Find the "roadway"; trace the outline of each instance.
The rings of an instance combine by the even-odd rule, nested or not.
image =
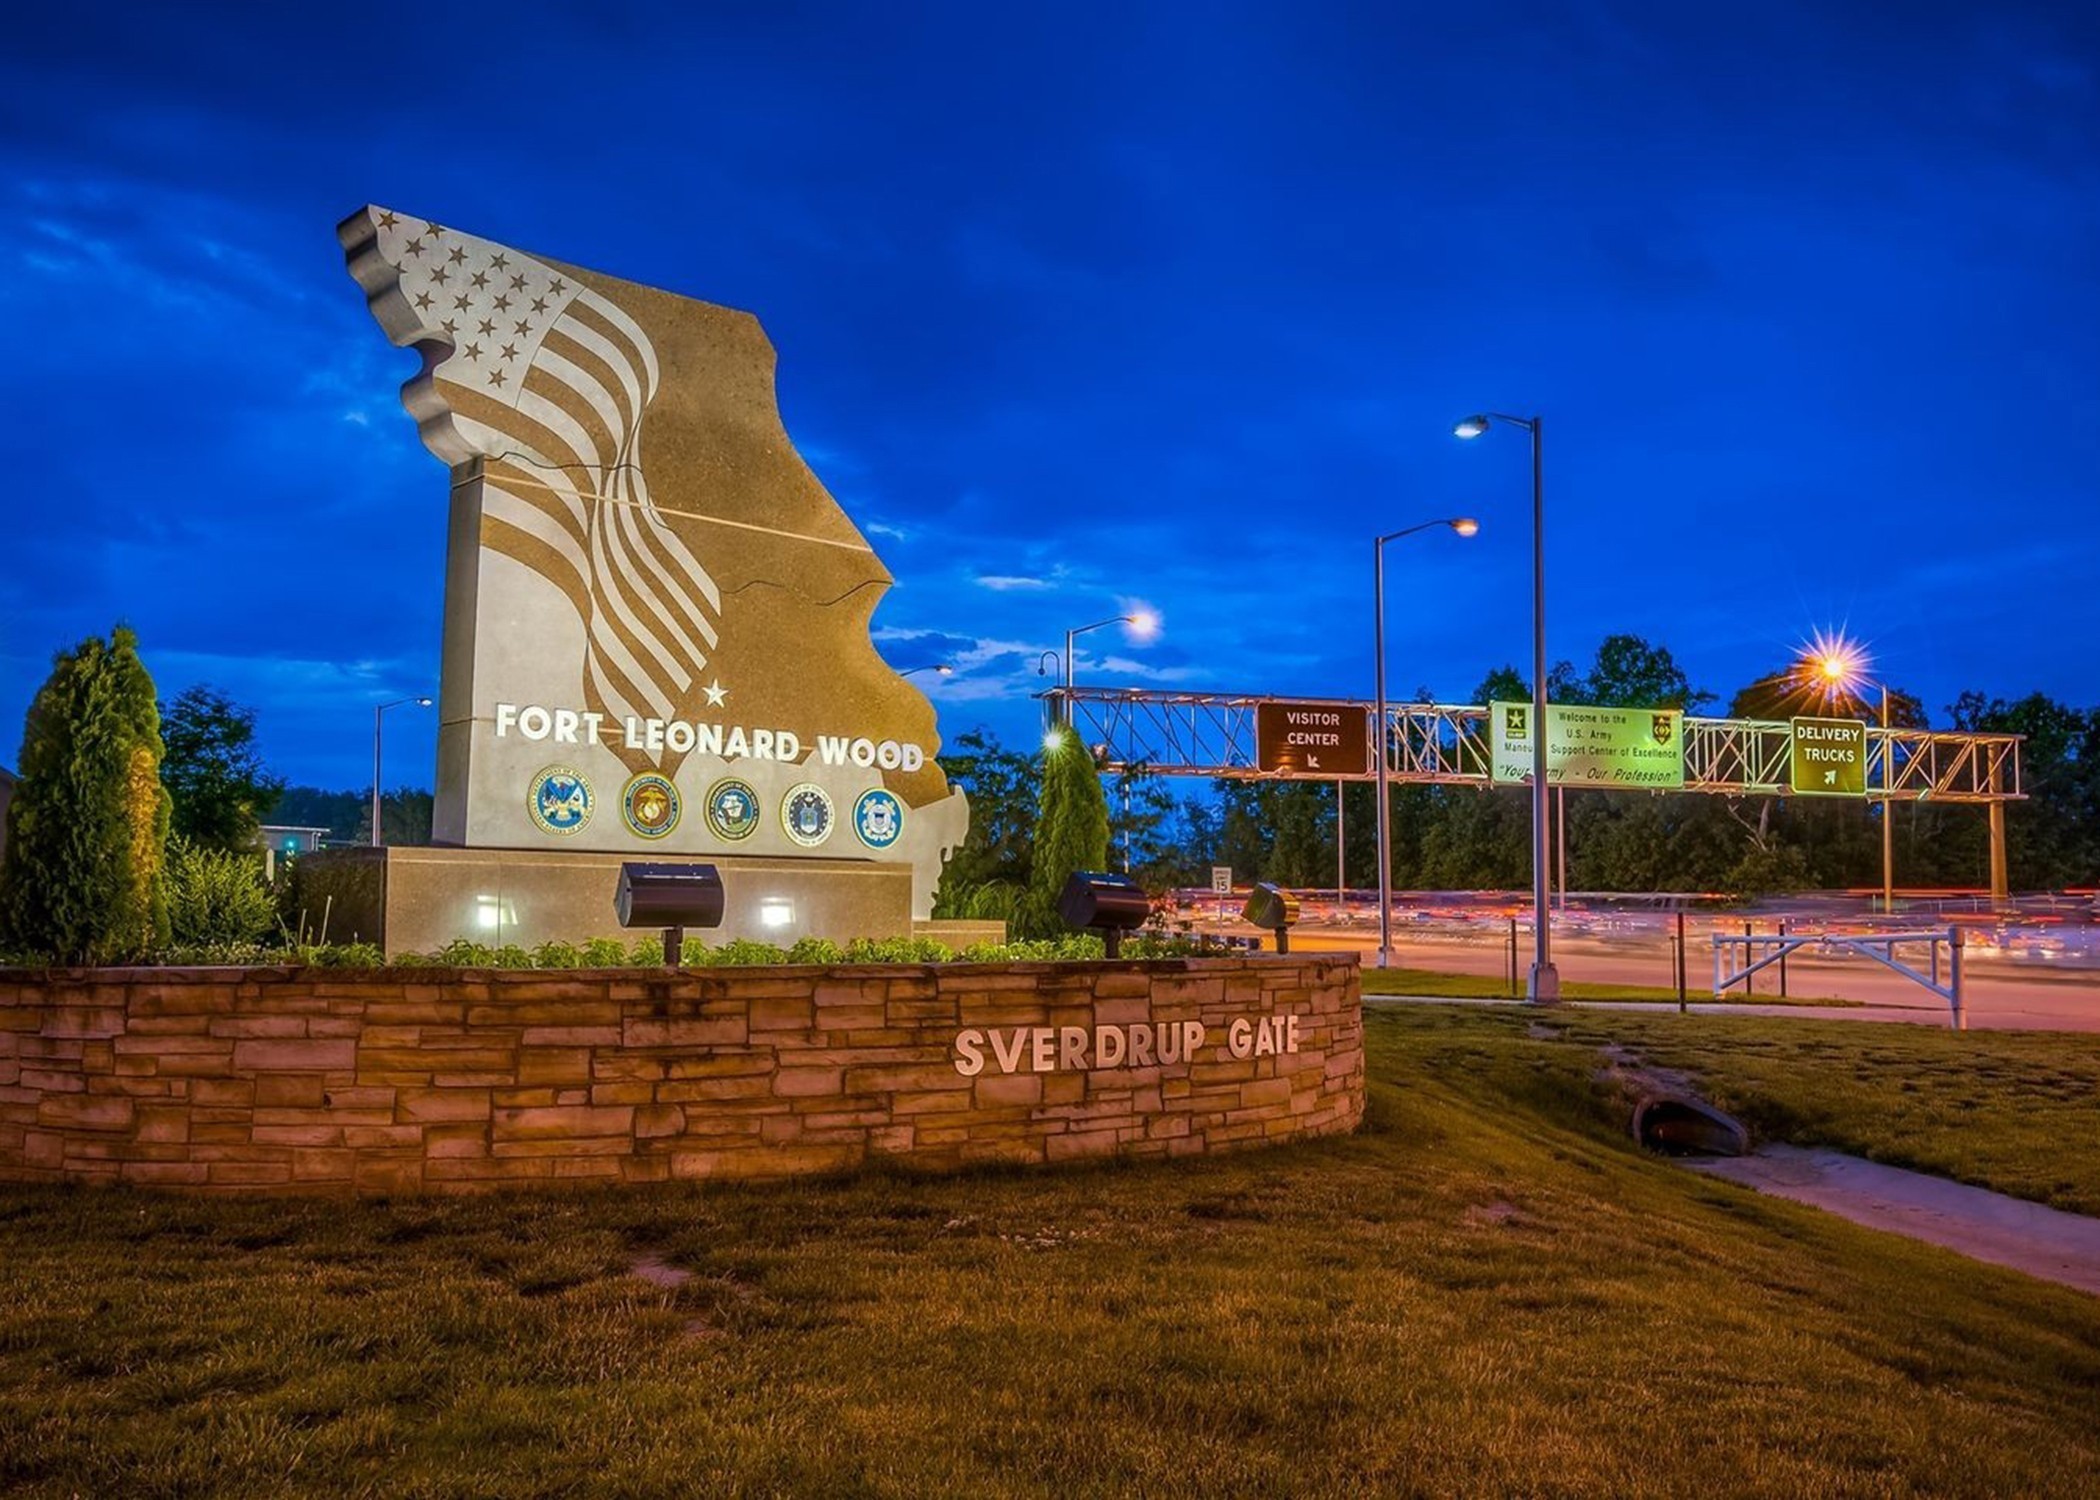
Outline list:
[[[1690,1008],[1701,1013],[1763,1014],[1949,1026],[1949,1002],[1865,957],[1795,954],[1787,964],[1787,992],[1797,1003],[1782,1006],[1754,1004],[1756,995],[1776,995],[1779,977],[1769,968],[1753,976],[1751,996],[1718,1004],[1713,997],[1712,925],[1702,920],[1689,930],[1687,980]],[[2100,969],[2009,958],[1972,947],[1964,953],[1964,1007],[1969,1027],[2100,1032]],[[1674,988],[1673,942],[1666,931],[1633,931],[1603,935],[1555,935],[1554,960],[1564,981]],[[1509,964],[1507,928],[1462,930],[1400,922],[1396,916],[1392,966],[1507,979]],[[1376,924],[1357,921],[1345,924],[1311,923],[1292,930],[1292,947],[1302,951],[1354,950],[1375,964]],[[1524,929],[1518,933],[1518,982],[1530,967],[1531,935]],[[1257,930],[1235,922],[1203,921],[1198,930],[1254,935]],[[1825,998],[1851,1003],[1831,1008],[1800,1005],[1801,998]],[[1921,947],[1905,961],[1925,962]]]

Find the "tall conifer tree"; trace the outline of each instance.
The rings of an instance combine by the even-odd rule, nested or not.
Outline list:
[[[93,637],[55,658],[53,672],[31,705],[22,742],[19,786],[10,808],[5,867],[0,870],[0,930],[10,945],[68,962],[108,963],[134,959],[167,944],[168,922],[161,878],[171,805],[158,771],[163,751],[154,685],[139,658],[134,632],[119,626],[108,641]]]
[[[1105,793],[1092,757],[1069,726],[1046,738],[1035,843],[1031,864],[1031,888],[1022,921],[1032,935],[1051,936],[1064,930],[1056,912],[1057,900],[1072,872],[1104,870],[1107,861],[1109,822]]]

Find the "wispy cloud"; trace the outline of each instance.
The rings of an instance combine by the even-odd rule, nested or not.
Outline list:
[[[1012,575],[978,574],[974,580],[979,587],[998,592],[1008,592],[1030,590],[1045,590],[1055,587],[1051,580],[1032,576]]]

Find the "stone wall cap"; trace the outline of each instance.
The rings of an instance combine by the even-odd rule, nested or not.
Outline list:
[[[1098,973],[1206,973],[1288,965],[1361,966],[1361,954],[1350,951],[1281,954],[1261,953],[1175,958],[1040,960],[1001,962],[885,962],[802,965],[781,964],[689,965],[674,971],[660,966],[513,968],[422,965],[344,966],[287,963],[244,965],[0,966],[0,978],[19,982],[214,983],[235,975],[258,981],[321,979],[354,983],[366,978],[396,983],[472,981],[504,983],[539,982],[562,979],[639,982],[686,981],[742,975],[785,978],[832,976],[856,979],[1003,974]]]

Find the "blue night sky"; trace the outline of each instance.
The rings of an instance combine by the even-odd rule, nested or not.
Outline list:
[[[1427,532],[1390,550],[1391,685],[1454,700],[1529,651],[1530,492],[1521,432],[1459,443],[1450,422],[1482,407],[1546,418],[1550,653],[1583,664],[1608,632],[1645,634],[1723,699],[1821,628],[1847,627],[1936,720],[1963,687],[2100,705],[2100,14],[2086,5],[1781,4],[1000,7],[996,6],[366,7],[56,6],[14,23],[0,58],[0,382],[16,532],[0,566],[0,760],[54,650],[128,619],[166,696],[207,680],[257,708],[266,758],[292,780],[353,787],[367,778],[372,703],[435,686],[446,480],[397,400],[416,358],[385,343],[341,261],[336,220],[373,201],[552,257],[757,313],[779,352],[779,403],[796,444],[898,576],[875,625],[894,665],[951,659],[963,670],[932,685],[949,738],[977,723],[1024,743],[1036,722],[1034,657],[1071,627],[1146,601],[1166,620],[1154,644],[1089,636],[1082,681],[1321,696],[1371,693],[1370,537],[1437,516],[1478,515],[1478,538]],[[430,781],[430,715],[389,715],[389,783]]]

